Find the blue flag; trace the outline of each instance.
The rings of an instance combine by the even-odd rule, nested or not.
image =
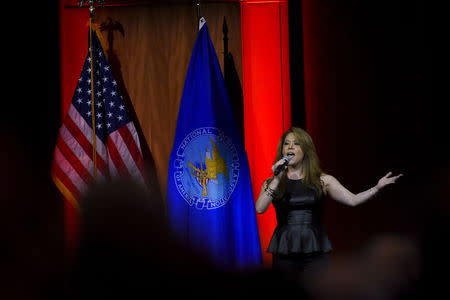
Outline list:
[[[210,39],[206,23],[200,29],[193,51],[188,69],[178,115],[176,132],[169,165],[167,201],[170,225],[176,236],[183,245],[197,252],[221,269],[228,270],[249,270],[261,267],[262,258],[247,157],[233,115],[224,80],[213,45]]]

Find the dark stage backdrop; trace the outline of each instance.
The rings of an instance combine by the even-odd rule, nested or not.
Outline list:
[[[50,164],[59,125],[60,104],[59,100],[59,75],[58,6],[56,1],[28,2],[26,8],[17,3],[4,3],[4,12],[11,18],[2,22],[2,38],[7,46],[2,48],[2,65],[9,70],[2,85],[10,91],[4,94],[1,111],[3,115],[0,121],[0,175],[1,204],[0,217],[1,228],[0,257],[1,270],[0,299],[48,299],[55,295],[61,296],[63,287],[64,256],[63,231],[63,204],[49,176]]]
[[[325,222],[337,255],[358,250],[368,241],[382,232],[405,234],[417,238],[422,248],[426,274],[437,273],[444,268],[448,251],[444,242],[448,236],[449,196],[449,166],[445,112],[433,85],[435,73],[431,63],[436,63],[434,48],[442,37],[434,33],[439,29],[434,21],[439,9],[432,1],[360,1],[302,0],[301,5],[293,4],[298,8],[289,15],[301,19],[301,28],[291,28],[291,40],[301,39],[301,46],[297,52],[291,52],[291,58],[301,56],[292,66],[299,76],[290,80],[305,89],[293,90],[292,102],[304,102],[305,110],[298,110],[306,119],[294,119],[294,124],[306,127],[314,139],[324,170],[335,176],[353,192],[361,191],[376,184],[377,179],[390,170],[405,174],[396,186],[389,188],[373,200],[359,207],[349,208],[327,200]],[[2,189],[5,193],[2,217],[6,247],[2,247],[3,270],[9,281],[3,282],[2,295],[22,294],[26,298],[58,299],[62,292],[64,275],[63,244],[63,207],[59,196],[47,176],[60,116],[59,74],[57,1],[49,1],[43,6],[37,3],[23,11],[14,26],[5,23],[8,56],[9,67],[4,70],[13,83],[7,88],[16,96],[4,98],[4,113],[2,124]],[[17,11],[17,7],[11,7],[10,13]],[[433,288],[442,281],[436,280]],[[117,36],[118,49],[120,40]]]
[[[378,179],[389,171],[405,174],[396,186],[389,187],[375,199],[359,207],[351,209],[330,201],[327,206],[326,220],[335,245],[338,251],[347,251],[359,246],[372,236],[382,232],[398,232],[415,235],[422,233],[428,214],[439,204],[444,192],[441,183],[447,175],[448,160],[443,143],[443,129],[438,126],[435,96],[432,85],[431,62],[432,58],[431,45],[425,32],[426,8],[421,1],[398,1],[389,4],[377,1],[317,1],[303,0],[301,5],[302,31],[290,31],[294,35],[303,36],[303,50],[290,55],[303,55],[304,78],[290,78],[304,86],[306,127],[314,139],[324,171],[333,175],[352,191],[358,192],[374,186]]]
[[[333,175],[352,192],[363,191],[375,185],[378,179],[389,171],[405,174],[395,186],[389,187],[374,199],[356,208],[349,208],[331,200],[326,201],[325,224],[335,249],[333,255],[337,257],[359,252],[378,237],[384,234],[411,238],[420,249],[426,293],[433,294],[443,289],[443,280],[434,275],[448,268],[447,257],[449,249],[442,244],[442,237],[449,235],[450,192],[449,148],[446,141],[448,134],[447,113],[443,106],[447,98],[437,92],[441,90],[434,80],[438,78],[435,67],[440,64],[436,47],[442,43],[436,3],[423,1],[360,1],[304,0],[300,3],[290,0],[291,8],[296,5],[296,12],[290,12],[290,16],[296,15],[302,19],[291,27],[291,57],[302,56],[297,60],[292,59],[294,71],[300,76],[291,78],[293,88],[292,101],[304,101],[304,115],[299,111],[300,117],[294,118],[292,123],[305,126],[314,139],[324,171]]]

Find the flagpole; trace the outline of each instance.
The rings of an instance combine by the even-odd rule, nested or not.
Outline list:
[[[200,0],[197,0],[196,4],[197,10],[197,23],[198,29],[199,31],[206,22],[206,21],[203,17],[201,13],[201,9]]]
[[[92,4],[89,9],[90,13],[89,22],[89,43],[90,45],[89,50],[91,70],[90,74],[91,80],[90,85],[91,83],[91,111],[92,125],[92,129],[93,159],[93,164],[94,165],[93,176],[95,181],[97,173],[96,140],[96,135],[95,112],[95,105],[94,100],[95,102],[94,79],[94,71],[93,56],[92,33],[92,21],[95,8]]]
[[[90,13],[89,18],[89,47],[90,67],[91,71],[90,74],[91,96],[91,109],[92,131],[92,144],[93,148],[92,152],[93,168],[94,166],[93,173],[94,181],[97,176],[97,167],[96,134],[95,111],[95,107],[94,74],[93,48],[92,41],[92,26],[95,10],[94,2],[97,2],[94,0],[88,0]],[[85,1],[79,0],[79,6],[82,7]],[[99,1],[103,3],[105,1]]]
[[[197,27],[198,25],[201,17],[200,10],[200,0],[197,0],[196,6],[197,8]]]

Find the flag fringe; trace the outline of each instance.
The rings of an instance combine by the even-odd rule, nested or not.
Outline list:
[[[73,195],[66,187],[56,176],[53,172],[52,174],[52,178],[55,184],[59,190],[69,203],[71,203],[75,209],[79,210],[79,204],[78,202]]]

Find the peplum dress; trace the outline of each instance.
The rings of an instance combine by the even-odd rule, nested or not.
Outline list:
[[[276,212],[277,224],[268,247],[268,252],[277,255],[283,255],[319,253],[325,253],[331,251],[332,247],[328,237],[321,225],[321,216],[324,196],[319,198],[315,190],[305,185],[301,179],[295,180],[286,178],[285,194],[280,198],[272,200]]]

